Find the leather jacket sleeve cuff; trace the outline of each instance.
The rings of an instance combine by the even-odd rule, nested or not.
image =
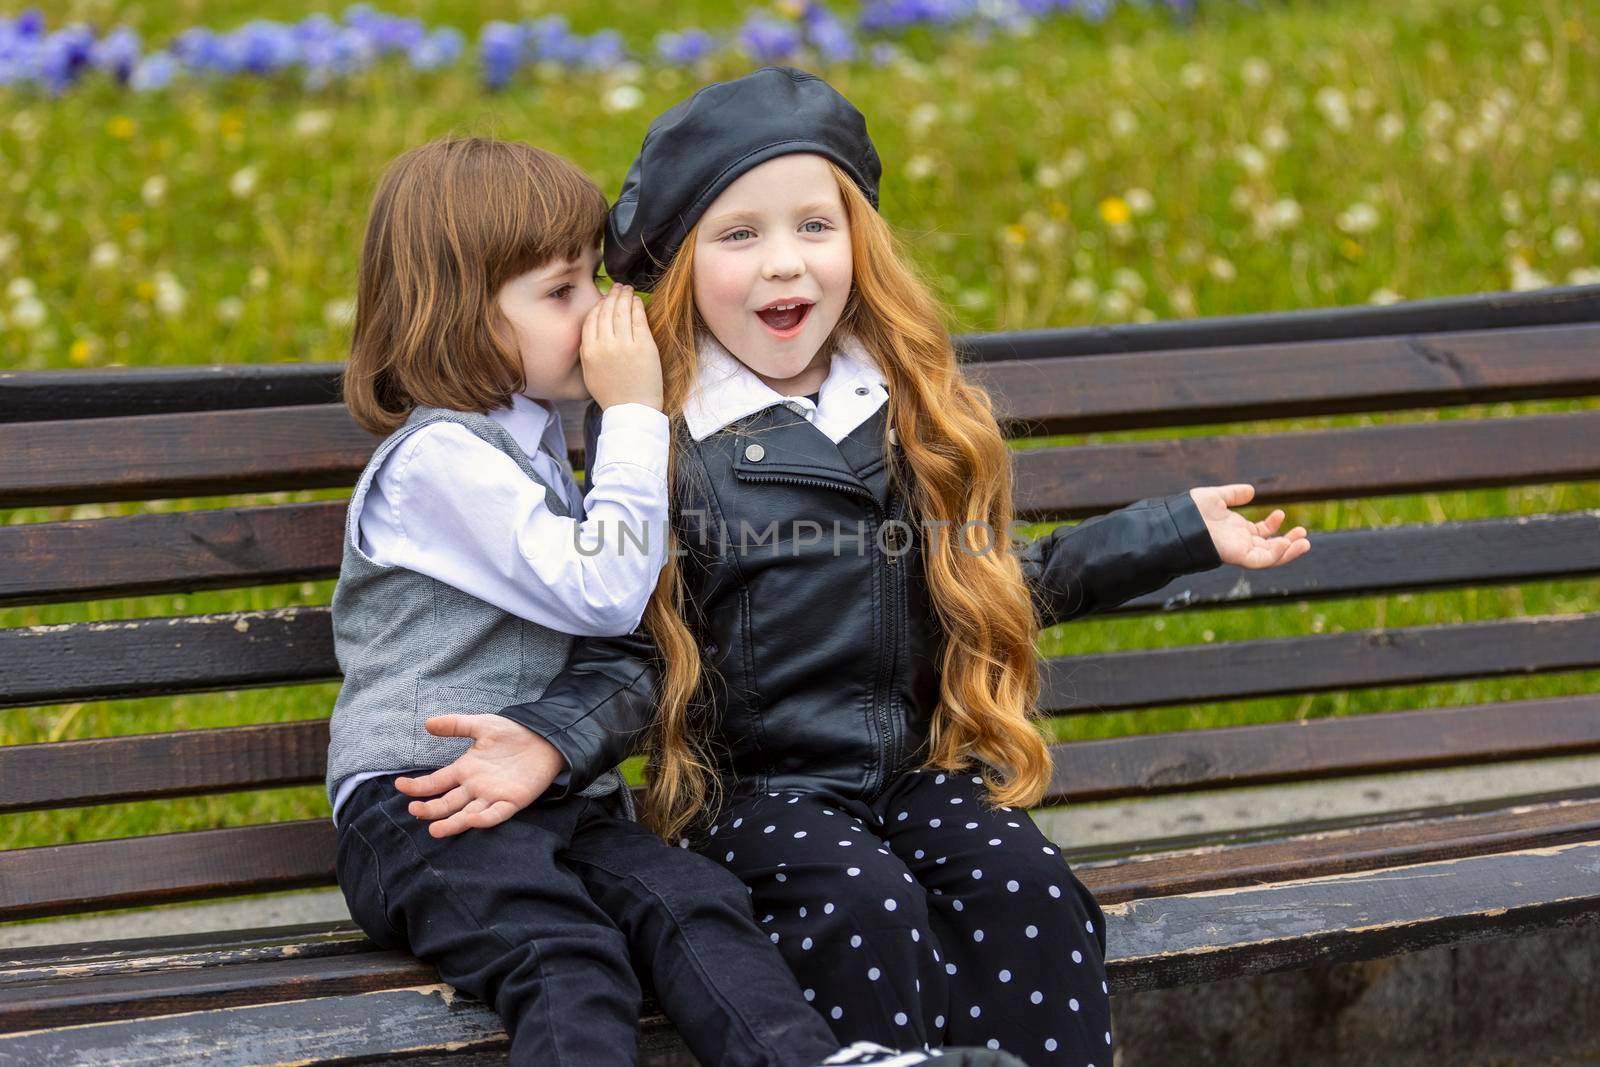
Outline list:
[[[1222,563],[1209,529],[1190,493],[1185,491],[1165,497],[1164,502],[1181,543],[1187,551],[1192,565],[1187,573],[1199,572],[1215,568]]]
[[[566,768],[555,779],[543,797],[556,800],[579,793],[626,758],[654,716],[656,682],[659,675],[650,639],[638,632],[620,637],[583,639],[577,642],[567,667],[552,681],[540,699],[504,708],[498,713],[533,730],[555,747],[566,761]]]

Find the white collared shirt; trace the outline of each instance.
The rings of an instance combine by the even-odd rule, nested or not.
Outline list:
[[[604,411],[595,456],[590,457],[587,497],[581,496],[568,463],[537,451],[541,440],[558,457],[567,453],[559,412],[520,395],[507,407],[487,413],[509,432],[550,485],[564,491],[574,518],[558,516],[547,505],[544,489],[524,475],[513,459],[456,423],[439,423],[414,432],[384,459],[359,507],[359,546],[376,564],[403,567],[428,575],[517,616],[575,636],[624,634],[637,628],[666,556],[668,419],[662,412],[643,404],[617,404]]]
[[[873,357],[854,336],[845,337],[831,357],[828,375],[822,385],[815,403],[807,396],[786,397],[771,388],[728,351],[710,333],[704,333],[699,342],[699,374],[695,389],[684,404],[684,420],[693,440],[701,441],[732,423],[777,404],[785,404],[809,420],[836,444],[867,420],[888,400],[884,379]]]

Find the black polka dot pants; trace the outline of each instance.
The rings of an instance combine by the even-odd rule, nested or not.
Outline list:
[[[983,783],[975,774],[923,771],[906,773],[873,802],[820,793],[782,793],[733,798],[713,825],[696,831],[686,842],[730,869],[750,887],[755,915],[798,977],[807,999],[828,1020],[840,1041],[870,1040],[901,1048],[948,1045],[1001,1047],[1036,1067],[1112,1067],[1112,1046],[1103,913],[1054,846],[1022,810],[988,808]]]

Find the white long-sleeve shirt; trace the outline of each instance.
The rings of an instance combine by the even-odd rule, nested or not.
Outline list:
[[[638,624],[665,559],[666,481],[668,422],[664,413],[642,404],[618,404],[604,411],[595,456],[589,460],[588,494],[581,499],[568,464],[538,450],[541,441],[558,457],[566,448],[558,411],[518,395],[510,407],[489,412],[512,436],[552,486],[564,489],[575,519],[559,516],[547,507],[544,489],[526,477],[510,457],[455,423],[436,424],[413,433],[380,465],[361,507],[359,530],[361,550],[376,563],[404,567],[432,577],[520,617],[578,637],[630,633]]]

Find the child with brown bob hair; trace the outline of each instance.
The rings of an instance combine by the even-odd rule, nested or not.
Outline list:
[[[634,820],[630,793],[614,767],[630,739],[563,702],[556,675],[619,690],[639,682],[633,656],[649,654],[637,628],[665,557],[666,479],[668,421],[662,411],[660,362],[638,297],[624,284],[601,296],[595,278],[607,202],[596,186],[569,162],[529,145],[483,138],[442,139],[403,154],[386,171],[372,205],[362,256],[345,400],[360,424],[384,436],[351,495],[332,614],[343,684],[332,715],[326,784],[337,830],[337,877],[353,918],[375,942],[434,963],[443,981],[492,1005],[509,1031],[513,1064],[632,1064],[644,982],[702,1063],[731,1065],[912,1064],[926,1057],[861,1043],[845,1049],[809,1007],[779,953],[751,916],[747,889],[714,862],[668,845]],[[594,399],[587,496],[578,494],[556,401]],[[495,782],[500,798],[469,797],[461,779]]]

